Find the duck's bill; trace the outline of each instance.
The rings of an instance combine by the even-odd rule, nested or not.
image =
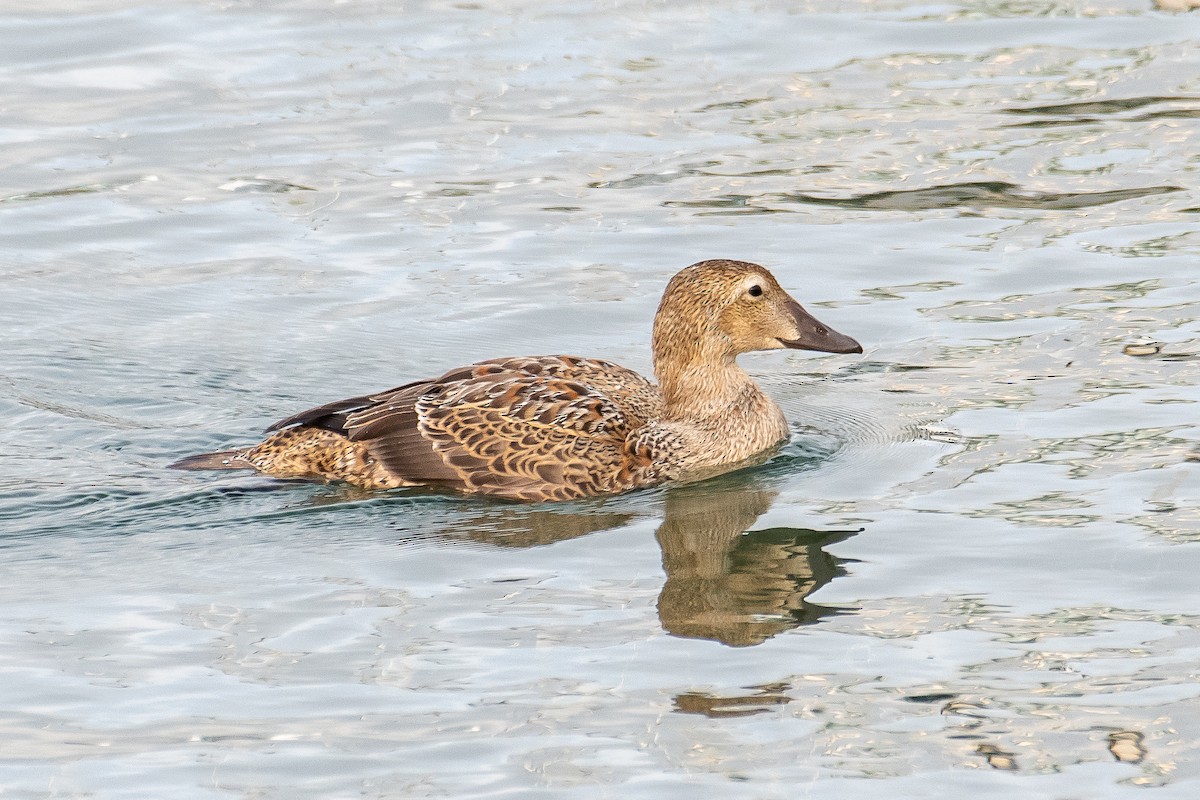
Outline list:
[[[795,339],[778,339],[785,348],[844,354],[863,352],[862,346],[854,339],[836,331],[820,322],[796,302],[789,309],[799,334]]]

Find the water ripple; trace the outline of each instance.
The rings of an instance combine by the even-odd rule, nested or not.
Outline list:
[[[1180,186],[1155,186],[1093,192],[1039,192],[1026,190],[1014,184],[996,181],[941,185],[917,189],[878,191],[844,197],[826,197],[802,192],[753,195],[726,195],[709,200],[693,201],[667,201],[662,204],[667,207],[736,209],[761,213],[780,210],[764,207],[776,203],[793,203],[853,209],[914,211],[961,208],[968,209],[990,207],[1021,209],[1071,210],[1104,205],[1138,198],[1184,191]]]

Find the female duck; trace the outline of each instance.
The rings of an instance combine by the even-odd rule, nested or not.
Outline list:
[[[607,361],[569,356],[521,357],[484,361],[382,392],[329,403],[272,424],[273,435],[254,447],[192,456],[171,465],[181,469],[254,469],[273,477],[344,481],[368,489],[420,486],[529,501],[561,500],[619,492],[731,469],[787,437],[787,424],[781,410],[735,362],[739,353],[785,348],[861,354],[858,342],[819,323],[793,299],[764,267],[746,262],[713,259],[684,268],[670,280],[655,316],[652,347],[657,386],[632,371]]]

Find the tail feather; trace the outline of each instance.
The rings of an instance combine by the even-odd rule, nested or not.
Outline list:
[[[253,469],[252,465],[236,450],[230,450],[199,454],[186,457],[169,465],[169,469],[190,470],[222,470]]]
[[[192,455],[170,464],[170,468],[184,470],[230,470],[251,469],[272,477],[348,482],[363,488],[384,489],[415,485],[412,481],[391,473],[371,453],[366,443],[350,441],[345,435],[320,428],[291,427],[275,433],[259,444],[247,448]]]

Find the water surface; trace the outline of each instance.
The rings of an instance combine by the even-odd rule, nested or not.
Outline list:
[[[7,88],[0,131],[0,387],[0,539],[9,574],[0,587],[0,700],[4,797],[771,797],[1192,798],[1200,791],[1200,462],[1200,305],[1197,300],[1200,109],[1200,16],[1152,11],[1149,2],[774,3],[167,3],[17,4],[0,21],[0,70]],[[178,456],[252,441],[269,422],[320,402],[395,385],[479,358],[546,351],[591,354],[649,370],[649,325],[663,285],[676,268],[710,256],[761,261],[822,319],[866,344],[864,356],[771,353],[742,358],[787,411],[795,436],[769,465],[701,484],[561,505],[534,506],[164,470]]]

